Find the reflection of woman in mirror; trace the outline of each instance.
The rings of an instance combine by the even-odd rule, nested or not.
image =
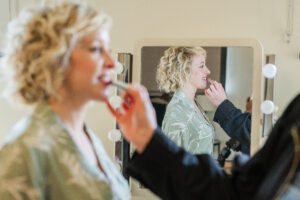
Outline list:
[[[204,153],[212,154],[213,148],[214,128],[201,107],[195,100],[195,94],[198,89],[205,89],[207,86],[207,77],[210,73],[210,71],[205,64],[206,62],[206,51],[200,47],[171,47],[164,52],[164,56],[160,60],[157,72],[157,78],[159,89],[163,90],[166,92],[174,92],[172,99],[168,105],[163,121],[162,128],[168,137],[184,148],[188,151],[195,154]]]
[[[126,181],[110,159],[101,142],[84,123],[85,115],[90,101],[106,101],[109,89],[105,79],[110,76],[114,63],[109,52],[109,36],[110,18],[85,4],[67,1],[63,3],[49,3],[22,11],[19,17],[10,23],[8,34],[7,49],[4,54],[5,64],[5,72],[12,71],[7,77],[11,84],[10,93],[17,96],[27,105],[33,105],[34,111],[18,123],[13,129],[0,151],[0,193],[1,199],[95,199],[130,199],[130,191]]]

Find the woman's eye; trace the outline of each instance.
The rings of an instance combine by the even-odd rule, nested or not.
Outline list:
[[[101,53],[101,49],[102,51],[101,47],[93,47],[88,49],[90,50],[88,51],[95,53]]]
[[[204,65],[201,65],[198,67],[203,68],[204,68]]]

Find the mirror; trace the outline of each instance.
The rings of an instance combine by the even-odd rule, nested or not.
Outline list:
[[[217,80],[223,84],[227,93],[228,98],[239,108],[244,110],[247,97],[252,94],[253,100],[252,110],[251,141],[251,156],[259,149],[262,130],[262,115],[260,111],[260,105],[262,101],[262,79],[261,71],[263,63],[263,48],[259,41],[251,39],[145,39],[140,41],[135,45],[133,58],[133,82],[138,82],[144,84],[148,89],[151,95],[155,96],[161,94],[157,89],[157,84],[155,80],[155,74],[159,59],[165,49],[171,46],[199,46],[204,47],[207,51],[207,65],[211,71],[210,78]],[[203,94],[199,90],[197,97],[201,105],[209,116],[213,117],[215,108],[211,105]],[[141,185],[135,181],[130,181],[131,189],[133,195],[153,196],[148,190],[142,189]],[[221,141],[227,138],[224,133],[221,133],[222,129],[219,127],[216,131],[221,134],[215,134]],[[240,85],[239,82],[243,82],[242,88],[247,88],[242,91],[238,90]],[[163,119],[163,115],[159,115],[158,122]],[[219,146],[213,149],[218,151]],[[145,57],[147,61],[145,65],[144,61]]]
[[[139,41],[135,47],[133,71],[133,82],[139,82],[146,86],[149,91],[151,98],[162,94],[157,88],[157,84],[155,80],[155,75],[158,63],[160,58],[163,54],[164,50],[171,46],[199,46],[204,47],[207,51],[207,65],[211,72],[210,78],[214,79],[222,83],[229,99],[234,105],[242,110],[245,110],[246,99],[252,94],[253,100],[252,112],[251,155],[259,149],[259,143],[261,136],[261,123],[262,115],[259,108],[262,100],[261,89],[262,78],[261,71],[263,60],[263,50],[259,41],[250,39],[200,39],[189,39],[185,40],[181,39],[149,39]],[[200,90],[197,94],[197,99],[206,112],[209,117],[213,117],[215,109],[208,101]],[[215,139],[219,140],[221,143],[228,138],[220,127],[216,128]],[[163,115],[158,115],[158,123],[162,123]]]

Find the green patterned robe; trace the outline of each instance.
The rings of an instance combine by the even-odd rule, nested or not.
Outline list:
[[[176,91],[173,96],[167,107],[165,115],[163,120],[162,127],[163,132],[171,139],[180,146],[191,153],[196,154],[205,153],[212,154],[213,152],[214,128],[211,123],[205,115],[205,117],[200,113],[198,112],[193,103],[184,92],[180,91]],[[197,104],[202,113],[205,114],[199,104]]]
[[[96,166],[95,166],[86,158],[85,158],[76,145],[57,114],[52,109],[47,103],[40,103],[32,114],[22,120],[15,126],[2,146],[0,153],[0,199],[11,200],[30,200],[40,199],[44,200],[83,200],[130,199],[130,193],[128,184],[111,160],[105,151],[101,142],[91,131],[87,129],[97,156],[106,174],[106,175]]]

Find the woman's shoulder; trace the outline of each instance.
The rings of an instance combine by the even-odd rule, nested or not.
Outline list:
[[[20,142],[20,141],[24,140],[28,137],[29,133],[32,133],[32,129],[33,131],[35,126],[34,124],[31,116],[26,116],[17,122],[12,128],[7,135],[4,141],[4,145],[7,145]]]
[[[50,126],[49,124],[45,124],[45,122],[37,119],[31,115],[28,115],[23,118],[16,123],[9,132],[1,145],[0,151],[1,150],[5,148],[12,148],[16,147],[24,149],[30,149],[32,150],[37,149],[44,150],[46,145],[47,146],[51,145],[53,140],[51,139],[52,137],[49,133],[55,129],[55,126]],[[47,149],[49,149],[48,146]]]
[[[30,116],[26,116],[18,122],[15,125],[8,134],[4,140],[0,147],[0,161],[10,160],[9,157],[13,156],[20,164],[31,156],[35,156],[37,160],[43,155],[44,155],[45,149],[50,149],[44,147],[50,145],[45,145],[45,142],[41,142],[48,139],[39,133],[43,133],[35,127],[37,127],[35,123]]]
[[[166,112],[171,112],[175,113],[173,112],[184,114],[188,111],[190,110],[190,106],[188,102],[187,102],[183,99],[177,97],[173,97],[171,101],[168,103],[167,107]]]
[[[177,121],[184,121],[187,117],[187,109],[183,109],[185,108],[179,105],[172,105],[168,107],[167,107],[163,121],[168,121],[172,122]]]

